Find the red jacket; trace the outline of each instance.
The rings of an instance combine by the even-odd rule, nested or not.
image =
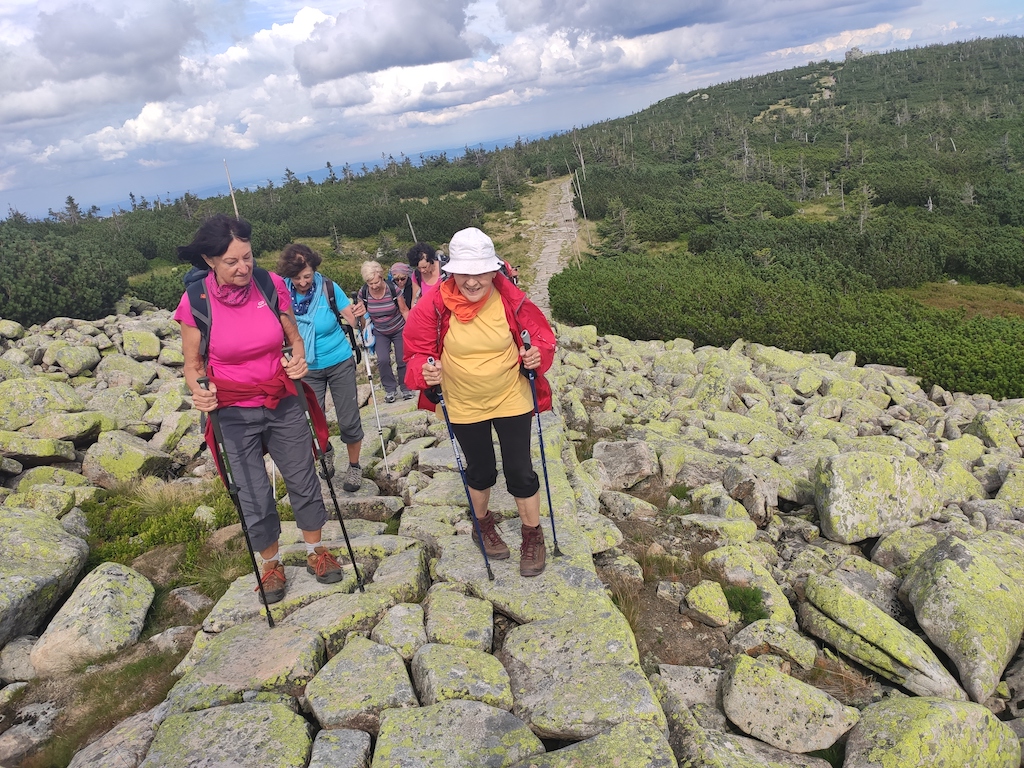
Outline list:
[[[420,408],[433,411],[437,407],[421,392],[429,388],[421,374],[428,357],[441,358],[444,337],[448,331],[451,313],[444,304],[440,288],[416,304],[409,314],[403,334],[404,358],[407,364],[405,380],[407,388],[421,390],[418,404]],[[537,397],[540,411],[551,410],[551,388],[543,374],[552,366],[556,344],[554,333],[540,309],[527,298],[526,294],[501,274],[496,273],[493,284],[502,302],[506,317],[517,348],[522,346],[520,334],[524,329],[529,332],[532,346],[540,351],[541,361],[536,380]]]

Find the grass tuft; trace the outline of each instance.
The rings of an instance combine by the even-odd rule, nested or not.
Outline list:
[[[634,580],[628,578],[617,572],[610,572],[607,576],[607,586],[613,602],[626,619],[634,633],[639,629],[641,615],[641,595],[642,585]]]
[[[763,603],[763,595],[760,589],[753,587],[747,587],[728,585],[722,588],[731,610],[739,612],[746,624],[763,619],[769,618],[769,614]]]

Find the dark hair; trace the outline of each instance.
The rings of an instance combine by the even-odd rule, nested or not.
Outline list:
[[[423,242],[418,242],[407,252],[407,258],[410,265],[414,270],[418,266],[419,262],[423,257],[430,263],[436,262],[436,253],[434,248],[428,244]]]
[[[316,252],[304,244],[292,243],[285,247],[278,259],[277,273],[286,278],[294,278],[307,267],[316,270],[322,262],[322,257]]]
[[[234,219],[225,214],[215,214],[202,224],[190,244],[176,248],[179,260],[187,262],[200,269],[208,269],[208,265],[202,257],[214,258],[223,255],[235,239],[248,242],[251,236],[251,224],[243,219]]]

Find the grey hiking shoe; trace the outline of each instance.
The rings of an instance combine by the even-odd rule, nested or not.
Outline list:
[[[388,392],[385,396],[385,403],[394,403],[396,400],[396,393],[392,392]]]
[[[538,526],[534,528],[523,525],[520,567],[520,575],[526,577],[536,576],[543,572],[546,562],[546,552],[542,529]]]
[[[409,390],[403,390],[402,396],[404,400],[409,400],[413,398],[415,393]]]
[[[344,477],[342,487],[345,492],[354,492],[359,490],[361,486],[362,476],[362,472],[361,467],[350,465]]]
[[[484,550],[489,558],[497,560],[509,559],[510,551],[496,529],[494,515],[489,509],[485,517],[477,519],[484,542]],[[475,543],[479,544],[479,539],[476,530],[476,526],[473,527],[472,538]]]

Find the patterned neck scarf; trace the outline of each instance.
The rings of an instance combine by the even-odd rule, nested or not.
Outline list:
[[[244,286],[238,286],[231,284],[218,284],[214,276],[211,293],[215,298],[226,306],[235,307],[244,305],[248,300],[252,289],[253,283],[252,279]]]
[[[297,317],[304,315],[309,311],[312,301],[316,294],[318,281],[314,279],[308,292],[301,298],[293,282],[290,282],[290,291],[294,313]]]

